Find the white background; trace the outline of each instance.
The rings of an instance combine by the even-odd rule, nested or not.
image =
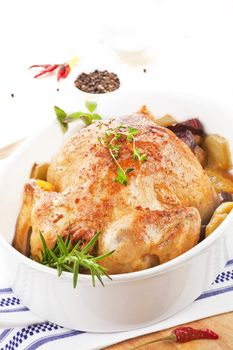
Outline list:
[[[76,68],[77,74],[81,71],[83,66],[93,68],[102,64],[107,68],[114,65],[124,72],[124,78],[129,87],[138,85],[144,87],[160,88],[191,93],[208,97],[221,103],[232,109],[233,79],[233,0],[91,0],[80,1],[46,0],[35,1],[25,0],[0,1],[0,33],[1,39],[0,70],[0,147],[5,145],[33,132],[53,117],[52,106],[58,103],[66,82],[60,84],[60,96],[56,89],[58,85],[54,77],[37,80],[33,80],[33,72],[27,70],[28,66],[38,63],[61,63],[77,55],[80,55],[80,63]],[[142,30],[147,33],[151,45],[145,61],[138,65],[129,66],[121,62],[112,51],[100,42],[107,28],[128,29],[128,28]],[[147,67],[147,74],[142,73],[143,67]],[[12,93],[16,94],[14,98],[10,98]]]

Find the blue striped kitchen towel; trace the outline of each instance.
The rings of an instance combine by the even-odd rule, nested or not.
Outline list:
[[[35,317],[20,301],[14,294],[10,287],[0,288],[0,324],[7,324],[12,326],[0,329],[0,350],[13,350],[17,349],[24,350],[33,350],[37,349],[46,350],[62,350],[67,349],[94,350],[101,349],[115,343],[141,335],[146,334],[182,324],[188,322],[226,312],[233,311],[233,259],[228,261],[223,271],[217,277],[210,287],[189,306],[185,310],[166,320],[157,324],[134,331],[106,334],[96,334],[67,329],[49,322],[39,322]],[[16,326],[22,321],[29,325],[22,328]]]

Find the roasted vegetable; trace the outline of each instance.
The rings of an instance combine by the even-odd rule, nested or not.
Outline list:
[[[225,219],[229,213],[230,213],[233,208],[233,202],[225,202],[227,203],[222,203],[215,211],[209,223],[206,228],[205,235],[206,237],[210,235]]]
[[[183,125],[184,125],[189,128],[190,132],[191,130],[193,134],[199,135],[203,135],[204,131],[203,125],[202,124],[198,118],[191,118],[193,119],[189,119],[181,123]]]
[[[199,119],[195,118],[194,119],[190,119],[184,122],[178,123],[168,126],[168,128],[176,134],[178,132],[183,132],[187,130],[191,131],[194,135],[203,135],[204,132],[203,127]]]
[[[211,168],[224,170],[228,170],[232,168],[231,154],[229,144],[227,140],[223,137],[218,135],[210,135],[206,136],[202,146],[203,146],[204,150],[206,150],[208,155],[208,167]]]
[[[207,155],[206,153],[200,146],[196,145],[193,152],[194,152],[195,155],[199,161],[203,168],[205,167],[207,159]]]
[[[38,179],[36,182],[39,187],[43,190],[46,191],[51,192],[55,190],[55,187],[50,183],[46,181],[40,180]]]
[[[178,137],[189,146],[192,152],[197,144],[201,144],[202,140],[202,136],[204,133],[203,127],[199,119],[195,118],[194,119],[190,119],[184,122],[174,124],[170,125],[167,125],[167,128],[176,134],[177,138]]]
[[[47,172],[49,164],[47,163],[39,163],[41,164],[34,163],[34,164],[31,170],[30,178],[38,179],[46,181],[47,176]]]
[[[174,118],[174,117],[168,114],[164,115],[164,116],[160,118],[155,120],[156,124],[157,124],[163,127],[166,127],[173,124],[177,123],[177,122]]]
[[[194,138],[197,145],[201,145],[203,141],[203,137],[200,135],[194,135]]]
[[[195,141],[194,136],[190,130],[187,129],[183,131],[179,131],[175,133],[178,138],[179,138],[188,145],[191,150],[193,151],[196,145]]]
[[[230,174],[224,171],[218,169],[214,169],[206,168],[205,170],[211,181],[216,191],[216,192],[220,193],[222,191],[226,192],[231,193],[233,194],[233,176]]]
[[[215,211],[216,214],[229,214],[233,208],[233,202],[225,202],[227,203],[222,203]]]
[[[222,223],[227,216],[227,214],[214,214],[210,222],[209,223],[206,228],[205,235],[207,237]]]
[[[232,194],[228,192],[222,191],[219,193],[219,197],[221,201],[221,203],[228,202],[232,202],[233,200],[233,194]]]

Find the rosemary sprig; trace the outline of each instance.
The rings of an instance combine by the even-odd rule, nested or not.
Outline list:
[[[117,175],[114,181],[126,186],[128,183],[128,173],[134,171],[134,168],[123,169],[117,159],[120,155],[121,147],[120,140],[125,140],[133,143],[133,159],[142,162],[147,160],[147,154],[141,154],[140,150],[136,146],[135,136],[141,132],[137,129],[132,127],[127,127],[123,125],[119,125],[116,129],[111,128],[107,130],[105,134],[104,139],[98,138],[101,145],[105,145],[107,146],[112,159],[113,159],[117,166]]]
[[[107,276],[110,280],[111,278],[107,273],[105,268],[98,264],[98,260],[99,261],[111,255],[113,251],[105,253],[105,254],[95,257],[88,252],[95,246],[95,245],[101,233],[100,231],[96,233],[90,241],[84,248],[80,249],[81,241],[78,241],[74,247],[71,247],[70,232],[69,232],[68,236],[64,242],[61,236],[57,235],[57,242],[56,246],[52,249],[48,248],[42,232],[39,232],[42,245],[42,251],[41,249],[42,258],[39,262],[44,265],[57,269],[58,275],[59,277],[63,271],[73,272],[73,286],[75,289],[77,285],[80,268],[83,268],[91,273],[93,286],[95,286],[95,278],[97,278],[104,287],[102,276]]]

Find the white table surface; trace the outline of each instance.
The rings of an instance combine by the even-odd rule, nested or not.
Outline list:
[[[124,77],[129,89],[133,86],[159,88],[192,93],[216,100],[232,108],[233,84],[233,47],[232,43],[233,31],[233,0],[227,0],[84,0],[42,0],[38,1],[22,0],[9,0],[0,2],[1,63],[0,92],[0,147],[32,133],[55,116],[51,112],[53,104],[58,104],[60,98],[56,88],[60,86],[60,94],[67,82],[57,83],[55,77],[36,80],[32,78],[34,72],[26,70],[30,64],[63,62],[79,54],[81,63],[76,67],[77,75],[85,67],[95,68],[97,66],[116,67],[124,72]],[[130,66],[120,61],[111,49],[100,43],[101,38],[106,28],[143,30],[148,35],[151,45],[144,61],[137,65]],[[143,75],[142,68],[147,68],[147,73]],[[13,92],[15,97],[10,97]]]

